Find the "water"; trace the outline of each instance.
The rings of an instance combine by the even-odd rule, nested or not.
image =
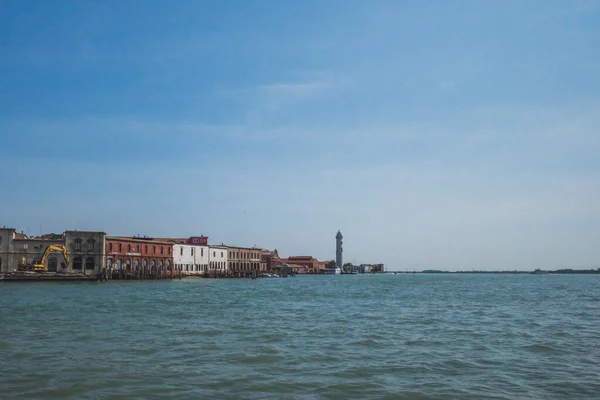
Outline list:
[[[330,276],[248,280],[189,280],[166,282],[113,282],[106,284],[0,284],[0,398],[79,399],[227,398],[299,399],[600,399],[600,276],[553,275],[400,275]]]

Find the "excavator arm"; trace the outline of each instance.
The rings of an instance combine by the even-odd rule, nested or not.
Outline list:
[[[62,252],[67,267],[69,265],[69,261],[66,247],[62,245],[58,245],[50,244],[45,250],[41,257],[39,262],[33,264],[33,270],[37,272],[47,272],[46,260],[49,255],[53,252],[58,251]]]

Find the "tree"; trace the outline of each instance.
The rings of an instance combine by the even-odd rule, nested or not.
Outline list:
[[[348,266],[353,266],[353,264],[351,263],[346,263],[342,265],[345,267]]]
[[[336,266],[336,262],[333,260],[332,260],[327,263],[326,268],[335,268]]]

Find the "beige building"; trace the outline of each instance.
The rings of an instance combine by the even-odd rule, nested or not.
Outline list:
[[[261,272],[261,249],[255,248],[234,247],[228,246],[228,271],[231,276],[250,276],[258,274]]]

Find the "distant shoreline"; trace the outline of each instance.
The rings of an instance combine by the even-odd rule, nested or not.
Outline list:
[[[534,274],[538,275],[551,274],[600,274],[600,268],[596,269],[590,269],[582,270],[570,269],[548,270],[520,271],[484,271],[480,270],[464,271],[451,271],[435,270],[413,271],[387,271],[384,273],[391,274],[397,273],[408,274]]]

